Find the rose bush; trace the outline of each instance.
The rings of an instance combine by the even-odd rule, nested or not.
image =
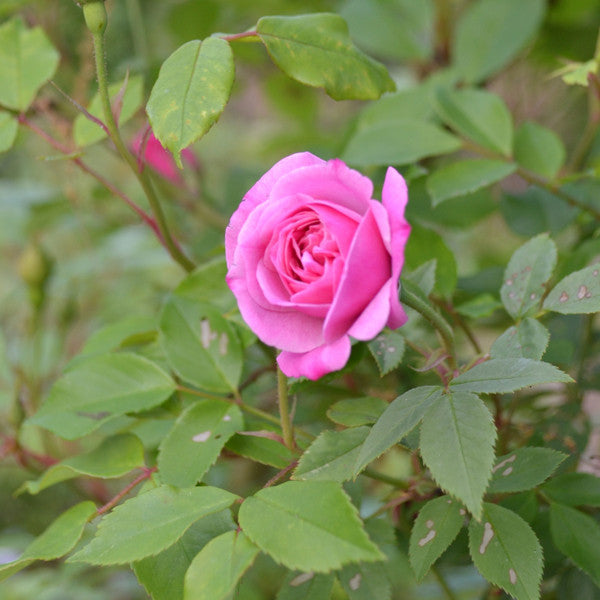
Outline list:
[[[384,327],[399,328],[407,319],[399,300],[399,279],[404,259],[404,249],[411,229],[404,217],[407,189],[403,178],[394,168],[388,168],[382,192],[382,203],[372,199],[373,186],[371,181],[338,159],[325,161],[309,153],[299,153],[287,157],[277,163],[251,188],[230,220],[225,240],[228,269],[227,282],[236,297],[244,320],[263,342],[279,348],[278,364],[286,375],[314,379],[343,367],[349,358],[351,347],[350,336],[359,340],[371,340]]]

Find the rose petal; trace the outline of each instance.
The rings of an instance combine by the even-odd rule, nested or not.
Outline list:
[[[348,336],[344,336],[332,343],[323,345],[309,352],[302,353],[282,352],[278,356],[277,361],[279,366],[285,375],[292,377],[300,377],[305,376],[312,380],[316,380],[328,373],[341,369],[346,363],[350,355],[351,345]]]
[[[390,277],[391,258],[385,247],[371,207],[356,232],[333,303],[324,324],[324,338],[328,343],[346,334]],[[370,203],[377,204],[374,200]]]
[[[385,326],[389,316],[390,310],[390,299],[389,301],[391,280],[389,280],[378,292],[351,327],[347,333],[356,339],[364,341],[373,339]]]
[[[388,214],[391,233],[391,240],[390,249],[392,258],[391,277],[392,285],[390,289],[390,314],[387,326],[393,329],[398,328],[406,322],[407,318],[399,300],[398,282],[404,261],[404,251],[411,229],[404,216],[404,212],[408,199],[407,187],[404,179],[394,168],[388,167],[382,191],[382,203]]]
[[[256,206],[266,201],[275,183],[286,174],[299,168],[313,165],[324,164],[324,161],[308,152],[291,154],[277,163],[259,179],[257,183],[247,192],[241,204],[232,216],[225,233],[225,242],[226,258],[228,265],[237,246],[237,237],[248,216]]]

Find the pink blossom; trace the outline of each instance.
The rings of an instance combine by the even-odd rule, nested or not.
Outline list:
[[[349,357],[351,346],[350,336],[359,340],[372,340],[386,325],[394,330],[406,322],[406,315],[399,301],[399,279],[404,260],[404,249],[411,229],[403,216],[408,194],[405,181],[395,169],[388,168],[382,192],[382,203],[372,199],[373,186],[371,181],[338,159],[325,161],[309,153],[298,153],[287,157],[275,164],[250,190],[232,217],[226,232],[227,283],[236,297],[243,319],[263,342],[281,349],[277,360],[282,371],[289,376],[305,376],[314,380],[345,365]]]
[[[135,137],[131,145],[133,152],[139,160],[141,149],[145,142],[145,148],[143,162],[163,177],[175,184],[182,184],[182,178],[181,173],[169,151],[163,147],[159,140],[155,137],[154,133],[150,132],[145,141],[145,132],[141,131]],[[183,161],[193,167],[197,167],[197,160],[193,152],[188,147],[182,151]]]

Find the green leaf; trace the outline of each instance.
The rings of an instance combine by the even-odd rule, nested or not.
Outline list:
[[[100,478],[112,478],[121,477],[136,468],[144,465],[144,449],[139,439],[134,435],[127,433],[107,438],[96,448],[87,453],[68,458],[52,466],[37,480],[25,482],[19,491],[25,490],[31,494],[35,494],[57,483],[83,475]]]
[[[427,61],[433,51],[434,7],[432,0],[422,0],[418,2],[411,0],[351,0],[342,4],[340,14],[347,20],[352,38],[369,53],[398,62],[409,60]]]
[[[184,600],[184,578],[187,570],[193,559],[204,546],[212,539],[235,528],[230,509],[219,513],[208,515],[192,525],[176,543],[155,556],[150,556],[133,564],[134,571],[139,580],[153,600]]]
[[[325,600],[330,598],[335,579],[332,574],[322,574],[310,572],[301,574],[293,573],[289,574],[279,591],[275,600]]]
[[[575,567],[572,567],[561,573],[556,589],[556,600],[571,600],[575,598],[578,600],[600,600],[600,588],[594,584],[593,580],[584,573]]]
[[[381,563],[360,563],[356,565],[348,565],[343,568],[339,575],[339,580],[347,594],[349,600],[390,600],[391,596],[391,583],[386,572],[386,567]]]
[[[26,567],[36,560],[50,561],[59,558],[70,552],[80,538],[87,521],[96,513],[96,507],[93,502],[87,501],[71,507],[50,524],[48,528],[27,547],[18,560],[0,566],[0,582]]]
[[[425,386],[412,389],[396,398],[386,409],[379,418],[371,430],[364,443],[356,460],[354,471],[355,475],[359,473],[372,461],[392,446],[399,442],[417,426],[431,406],[441,397],[442,388],[435,386]]]
[[[242,529],[250,539],[277,562],[289,568],[305,571],[326,572],[352,562],[384,560],[384,556],[369,539],[363,528],[355,508],[339,484],[329,481],[290,481],[280,485],[263,489],[243,502],[239,514],[239,522]],[[286,532],[285,536],[281,535],[282,530]]]
[[[0,26],[0,105],[6,108],[22,112],[26,111],[33,101],[40,87],[55,74],[59,62],[60,56],[39,26],[28,30],[20,17],[16,17]]]
[[[436,281],[437,259],[431,259],[408,273],[403,273],[403,281],[408,280],[417,286],[425,296],[429,296],[433,290]]]
[[[196,402],[184,411],[159,447],[158,464],[161,479],[164,483],[180,487],[192,486],[201,480],[210,467],[216,461],[228,439],[237,431],[243,428],[243,418],[239,407],[225,401],[206,399]]]
[[[422,458],[436,481],[442,488],[462,501],[477,520],[481,517],[483,495],[491,475],[494,458],[494,444],[496,437],[496,432],[491,414],[482,401],[475,394],[463,392],[452,392],[437,397],[435,403],[424,416],[421,428],[420,446]]]
[[[577,566],[588,574],[595,582],[600,587],[600,526],[595,519],[573,508],[556,503],[550,503],[550,522],[552,538],[557,548],[574,562]]]
[[[526,316],[539,307],[540,301],[545,292],[545,288],[555,266],[557,254],[556,245],[546,234],[541,234],[530,240],[517,249],[512,256],[506,269],[504,281],[500,291],[501,298],[509,314],[515,318]]]
[[[544,309],[564,314],[574,314],[591,313],[600,311],[600,265],[595,264],[570,274],[563,279],[550,291],[543,304]]]
[[[355,427],[370,424],[376,422],[388,405],[386,401],[380,398],[372,397],[366,397],[352,398],[339,401],[330,406],[327,412],[327,417],[335,423],[348,427]]]
[[[218,119],[228,101],[234,79],[233,53],[227,41],[216,37],[210,37],[203,41],[195,40],[185,43],[169,56],[161,67],[157,81],[154,85],[146,108],[153,131],[164,147],[172,152],[177,163],[181,167],[181,151],[204,135]]]
[[[496,358],[478,364],[452,380],[451,389],[458,391],[485,393],[507,393],[530,386],[557,382],[568,383],[573,381],[571,377],[554,366],[548,363],[525,358]]]
[[[137,412],[155,407],[165,401],[175,390],[175,384],[171,377],[149,360],[133,354],[121,353],[99,356],[84,362],[63,375],[52,387],[48,396],[41,408],[28,422],[45,428],[66,439],[75,439],[90,433],[112,418],[132,412]]]
[[[452,252],[438,233],[412,222],[412,230],[405,251],[406,268],[413,269],[432,259],[437,259],[437,264],[435,290],[444,296],[451,296],[457,284],[457,269],[456,260]]]
[[[136,74],[128,79],[126,88],[122,96],[122,105],[118,120],[120,126],[132,118],[142,105],[144,99],[143,78]],[[73,132],[75,143],[79,146],[85,146],[93,144],[104,139],[107,135],[104,129],[83,114],[79,114],[74,121]],[[90,114],[104,122],[105,120],[101,98],[97,92],[86,109]],[[121,92],[125,81],[109,85],[109,95],[112,103]]]
[[[163,309],[159,327],[161,344],[170,365],[182,379],[205,390],[222,393],[236,391],[242,369],[242,350],[240,341],[232,325],[221,316],[214,308],[209,305],[176,295],[172,295]]]
[[[293,479],[300,480],[328,480],[341,482],[351,479],[354,474],[354,466],[362,445],[369,432],[369,427],[358,427],[340,431],[323,431],[304,452],[293,475]]]
[[[229,439],[225,446],[228,450],[257,462],[282,469],[289,465],[294,459],[293,453],[278,441],[266,438],[249,435],[236,434]]]
[[[516,169],[516,165],[501,160],[483,159],[469,159],[451,163],[435,171],[427,180],[427,186],[434,207],[445,200],[471,193],[497,182],[512,174]]]
[[[492,477],[488,489],[488,493],[499,493],[524,491],[535,487],[540,484],[551,475],[561,462],[568,457],[564,454],[548,448],[536,447],[524,447],[498,458],[492,472]]]
[[[0,112],[0,153],[8,151],[13,146],[18,130],[18,122],[10,113]]]
[[[570,62],[564,67],[559,69],[552,74],[556,76],[560,75],[563,81],[568,85],[579,85],[585,87],[589,87],[589,80],[588,78],[590,74],[597,74],[599,65],[597,59],[593,59],[585,62]]]
[[[245,571],[251,566],[259,550],[256,546],[249,541],[242,531],[230,531],[222,534],[209,542],[194,558],[185,576],[184,600],[227,600]]]
[[[422,507],[414,524],[410,535],[409,556],[411,565],[418,580],[422,580],[432,565],[448,547],[456,537],[463,525],[466,512],[458,502],[454,501],[447,496],[443,496],[429,501]]]
[[[350,139],[342,154],[342,160],[359,167],[397,165],[413,163],[427,157],[451,153],[459,149],[462,145],[460,140],[431,122],[408,119],[400,117],[386,121],[380,121],[370,126],[366,126],[355,133]]]
[[[549,331],[538,321],[532,318],[527,317],[515,325],[510,327],[500,336],[494,342],[490,350],[490,354],[493,359],[500,358],[527,358],[535,360],[540,360],[544,354],[550,337]]]
[[[517,600],[538,600],[540,596],[540,585],[543,568],[543,560],[542,549],[536,535],[527,523],[521,517],[509,510],[497,505],[485,503],[482,522],[472,520],[469,527],[469,547],[472,560],[479,571],[487,580],[503,589]]]
[[[434,107],[440,118],[454,130],[484,148],[510,156],[512,149],[513,131],[511,114],[501,98],[493,93],[477,89],[450,90],[445,88],[440,88],[437,92],[434,99]]]
[[[304,84],[324,88],[327,94],[336,100],[349,99],[377,99],[385,92],[395,90],[395,85],[384,66],[365,55],[353,45],[349,37],[348,27],[343,18],[338,15],[326,13],[288,17],[276,16],[260,18],[256,26],[257,32],[274,62],[289,76]]]
[[[218,512],[231,505],[238,497],[226,491],[213,487],[196,487],[181,489],[165,486],[160,486],[126,501],[103,518],[92,541],[68,560],[74,562],[83,562],[99,565],[124,564],[157,554],[172,545],[181,538],[191,525],[203,517]]]
[[[545,0],[528,0],[525,4],[520,0],[477,0],[468,6],[457,25],[452,52],[454,64],[465,79],[469,82],[478,82],[494,74],[515,57],[533,36],[541,24],[545,10]]]
[[[515,159],[519,165],[539,175],[552,179],[557,175],[565,160],[566,152],[561,139],[551,130],[531,121],[525,121],[517,130],[515,134],[513,154]]]
[[[460,304],[455,307],[457,313],[472,319],[484,318],[489,316],[497,309],[502,307],[502,304],[492,295],[488,293],[484,293],[475,297],[470,300]]]
[[[541,489],[550,498],[556,502],[571,506],[579,506],[583,505],[596,507],[600,507],[600,478],[589,473],[566,473],[553,478],[544,484]]]
[[[400,333],[396,331],[384,331],[371,341],[368,344],[369,349],[378,367],[381,376],[385,375],[397,367],[402,360],[405,349],[405,343],[404,336]]]
[[[222,313],[230,311],[237,306],[235,297],[226,283],[227,265],[224,257],[219,257],[199,266],[182,281],[173,292],[178,297],[187,298],[203,304],[209,304]]]

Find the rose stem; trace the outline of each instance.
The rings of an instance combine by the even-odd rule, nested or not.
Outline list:
[[[412,308],[421,314],[439,333],[443,341],[445,349],[448,355],[448,361],[452,370],[457,370],[456,356],[456,352],[454,344],[454,337],[452,329],[442,316],[428,304],[422,300],[415,294],[406,289],[406,285],[402,285],[401,292],[401,302]]]
[[[98,89],[102,105],[105,123],[109,131],[111,139],[120,155],[129,166],[138,180],[148,200],[167,249],[172,258],[185,270],[189,272],[193,270],[195,266],[183,253],[169,231],[165,216],[147,171],[139,172],[136,159],[130,153],[122,140],[112,109],[108,88],[108,81],[105,58],[104,33],[105,28],[95,29],[91,29],[93,40]],[[84,5],[84,11],[91,6],[105,10],[102,0],[101,2]]]
[[[278,377],[278,400],[281,426],[282,430],[282,434],[286,447],[293,451],[295,450],[295,443],[293,435],[293,432],[290,420],[288,398],[287,376],[278,367],[277,371]]]

